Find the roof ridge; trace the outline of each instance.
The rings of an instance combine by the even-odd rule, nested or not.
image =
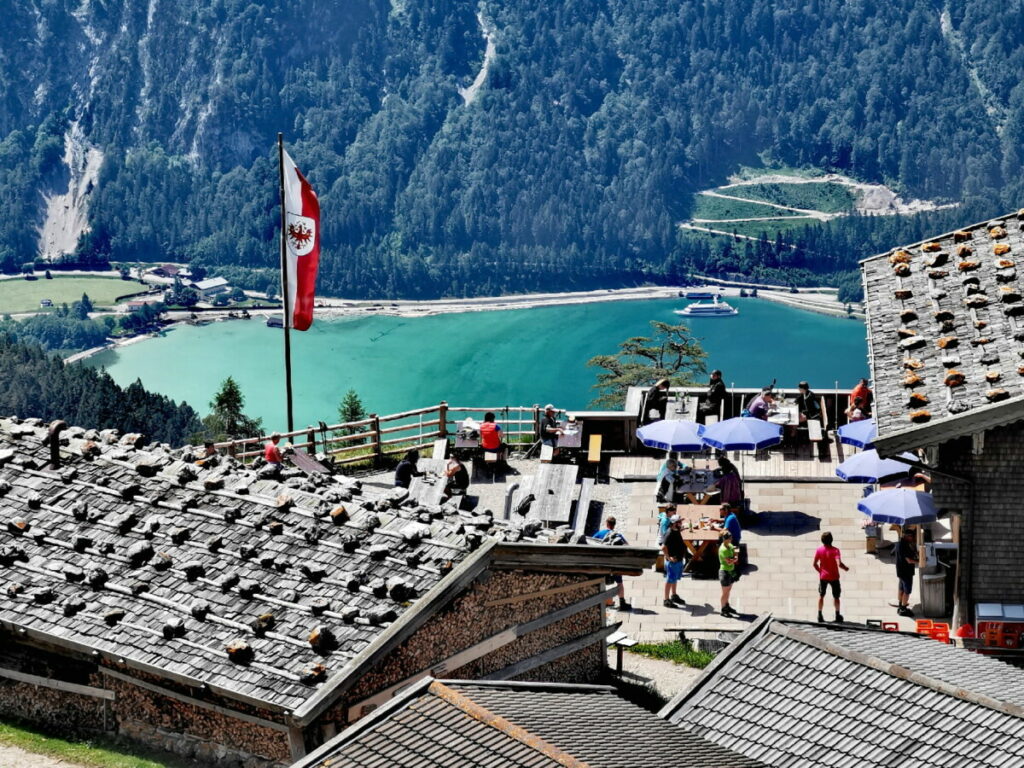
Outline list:
[[[447,687],[453,687],[501,688],[525,690],[536,690],[548,692],[603,693],[614,693],[616,689],[611,685],[588,684],[561,682],[520,681],[510,680],[477,679],[465,680],[448,678],[436,680]]]
[[[977,222],[937,235],[925,238],[915,242],[907,244],[895,246],[886,250],[861,259],[857,264],[863,264],[886,256],[896,250],[917,247],[925,243],[937,241],[952,236],[959,231],[970,231],[982,227],[988,227],[991,222],[1002,219],[1007,219],[1013,216],[1017,215],[1018,211],[1011,211],[1001,215],[990,217],[985,220]]]
[[[444,701],[460,710],[472,718],[499,731],[507,736],[548,757],[566,768],[590,768],[590,766],[567,752],[493,712],[474,701],[469,697],[435,680],[428,686],[428,691]]]
[[[986,695],[973,692],[922,673],[917,672],[894,662],[889,662],[876,656],[844,647],[799,628],[788,626],[781,622],[773,622],[770,631],[781,636],[816,648],[830,654],[868,667],[932,690],[1012,716],[1024,719],[1024,706],[1002,701]]]
[[[773,615],[769,612],[759,617],[736,638],[721,651],[714,658],[695,680],[664,705],[657,713],[658,717],[667,720],[680,708],[682,704],[695,694],[717,674],[718,670],[728,662],[755,637],[760,635],[772,621]]]

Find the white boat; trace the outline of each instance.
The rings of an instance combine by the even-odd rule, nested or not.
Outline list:
[[[674,310],[675,314],[683,316],[694,317],[716,317],[733,316],[738,314],[738,310],[725,302],[719,300],[715,296],[712,303],[705,303],[699,302],[691,304],[681,310]]]

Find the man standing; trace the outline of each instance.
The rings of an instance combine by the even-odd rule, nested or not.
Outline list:
[[[615,530],[617,522],[615,516],[608,516],[605,521],[605,527],[594,534],[593,538],[601,541],[605,544],[623,546],[628,544],[626,538],[620,533]],[[622,611],[627,611],[631,610],[631,605],[625,600],[623,579],[621,575],[615,574],[611,577],[617,585],[617,589],[618,603],[617,610]]]
[[[831,587],[835,612],[835,623],[843,623],[840,605],[841,587],[839,570],[850,571],[842,560],[840,550],[833,546],[833,537],[831,532],[826,532],[821,535],[822,546],[816,550],[813,562],[813,566],[819,575],[819,595],[817,607],[817,619],[818,623],[824,623],[823,610],[824,599],[826,591]]]
[[[705,399],[701,404],[699,408],[701,415],[705,417],[710,415],[717,416],[723,416],[721,406],[727,395],[727,391],[720,370],[716,369],[711,372],[708,390]]]
[[[540,430],[542,443],[549,446],[553,449],[552,456],[558,456],[558,450],[557,446],[558,438],[563,432],[556,418],[556,410],[554,406],[549,403],[545,407],[543,416],[541,422]]]
[[[914,614],[908,605],[913,586],[913,582],[918,561],[918,552],[914,539],[914,530],[904,527],[900,540],[895,549],[896,570],[898,581],[898,601],[897,614],[909,618],[914,618]]]
[[[734,617],[740,615],[731,606],[729,602],[732,585],[737,581],[736,568],[739,558],[737,548],[733,545],[731,533],[727,530],[722,532],[718,555],[720,567],[719,578],[721,587],[720,612],[723,617]]]
[[[663,606],[668,607],[675,607],[679,605],[685,605],[685,601],[677,595],[677,584],[682,575],[683,565],[686,549],[681,532],[681,517],[673,516],[670,520],[670,527],[662,545],[662,549],[665,556],[664,569],[665,581]]]

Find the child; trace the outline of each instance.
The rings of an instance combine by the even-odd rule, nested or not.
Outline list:
[[[816,550],[813,562],[813,566],[819,575],[819,591],[817,621],[823,624],[825,620],[822,613],[825,593],[831,585],[835,611],[835,623],[843,623],[843,618],[840,611],[840,600],[841,590],[839,569],[849,571],[848,567],[842,562],[840,550],[833,546],[833,537],[831,532],[826,532],[821,535],[822,546]]]
[[[739,557],[738,552],[732,541],[732,534],[727,530],[721,533],[721,543],[719,547],[719,562],[720,566],[719,575],[721,590],[720,612],[723,617],[735,617],[739,615],[729,604],[731,589],[736,580],[736,567]]]

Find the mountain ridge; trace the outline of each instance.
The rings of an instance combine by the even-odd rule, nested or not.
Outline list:
[[[760,157],[891,185],[911,196],[963,202],[962,212],[926,214],[887,224],[839,223],[787,235],[785,266],[794,281],[806,273],[838,276],[888,236],[908,240],[921,227],[942,229],[960,215],[974,221],[1018,206],[1024,123],[1024,89],[1008,73],[1024,64],[1024,35],[997,9],[977,0],[939,11],[927,0],[843,3],[838,0],[743,0],[729,4],[643,0],[490,4],[455,0],[438,8],[417,2],[192,0],[13,1],[0,64],[0,195],[14,216],[0,225],[0,269],[11,273],[35,254],[34,232],[46,218],[42,192],[70,174],[62,162],[72,124],[105,159],[89,195],[88,226],[74,249],[77,262],[193,260],[258,290],[273,281],[277,195],[273,139],[283,129],[290,151],[320,194],[324,212],[322,290],[336,295],[423,298],[680,280],[689,270],[711,268],[744,244],[696,240],[677,229],[689,212],[693,192],[724,183],[728,174]],[[470,104],[460,95],[481,71],[489,42],[494,52]],[[752,243],[741,259],[761,267],[763,249]],[[823,261],[809,252],[811,241],[836,255]],[[996,116],[986,110],[992,100],[1003,106]]]

